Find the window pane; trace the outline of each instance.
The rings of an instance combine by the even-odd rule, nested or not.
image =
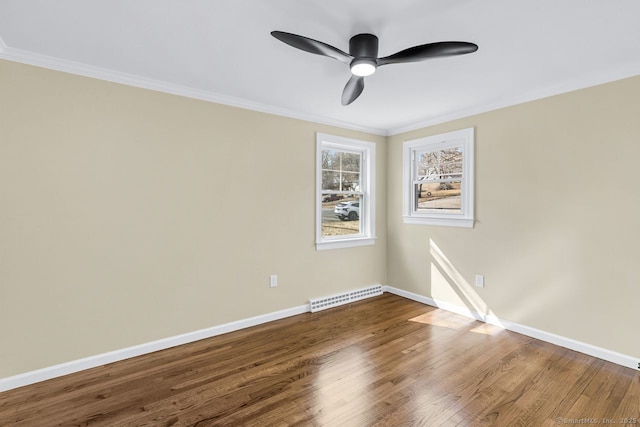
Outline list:
[[[340,173],[339,171],[333,172],[335,171],[322,171],[322,190],[340,191],[341,188]]]
[[[340,170],[340,158],[342,153],[334,150],[328,149],[322,149],[322,170]]]
[[[361,154],[357,153],[342,153],[342,171],[353,171],[360,172]]]
[[[360,191],[360,178],[361,154],[344,152],[325,148],[322,152],[322,190],[343,191]]]
[[[360,180],[359,182],[360,175],[359,173],[347,172],[343,172],[342,175],[342,186],[341,191],[360,191]]]
[[[415,208],[417,212],[430,213],[461,213],[461,181],[454,181],[450,182],[424,182],[415,184]]]
[[[322,237],[326,237],[350,235],[356,235],[361,234],[360,223],[360,205],[362,197],[361,195],[346,196],[324,193],[322,195]]]
[[[461,146],[449,149],[417,153],[416,170],[416,174],[415,179],[427,179],[431,180],[438,179],[457,178],[461,176],[462,172],[463,151]]]

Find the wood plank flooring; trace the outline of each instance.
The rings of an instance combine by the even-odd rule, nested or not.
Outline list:
[[[640,426],[640,374],[636,371],[389,294],[314,314],[308,313],[5,392],[0,394],[0,426],[378,426],[552,426],[609,420],[616,426]]]

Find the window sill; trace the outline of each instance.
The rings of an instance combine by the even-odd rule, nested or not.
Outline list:
[[[316,242],[316,251],[327,250],[345,248],[357,247],[362,246],[374,245],[376,238],[374,237],[360,237],[358,238],[345,239],[335,240],[331,240],[320,242]]]
[[[406,224],[417,224],[421,225],[444,226],[452,227],[469,228],[474,228],[474,220],[466,218],[431,218],[411,216],[403,216],[403,222]]]

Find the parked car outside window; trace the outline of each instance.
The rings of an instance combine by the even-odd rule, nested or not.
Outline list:
[[[353,221],[359,218],[359,201],[347,201],[345,202],[340,202],[335,208],[334,212],[339,219],[343,220],[349,220]]]

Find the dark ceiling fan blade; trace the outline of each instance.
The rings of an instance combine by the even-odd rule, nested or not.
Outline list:
[[[352,75],[345,87],[342,94],[342,105],[348,105],[358,98],[362,92],[364,88],[364,77]]]
[[[281,41],[291,46],[310,53],[330,57],[338,60],[347,64],[350,64],[354,57],[332,46],[322,42],[302,36],[290,33],[279,31],[272,31],[271,35]]]
[[[474,43],[449,41],[447,42],[439,42],[415,46],[401,51],[389,56],[377,59],[378,66],[383,65],[397,63],[404,63],[421,61],[433,58],[451,56],[472,53],[478,50],[478,46]]]

